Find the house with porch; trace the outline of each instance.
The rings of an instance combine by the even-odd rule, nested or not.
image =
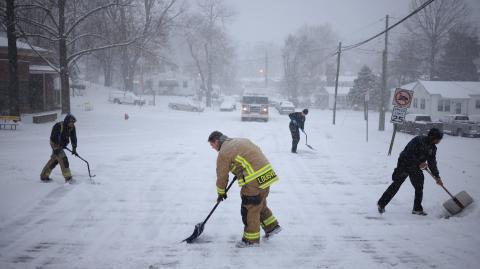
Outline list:
[[[39,122],[47,120],[55,120],[57,111],[60,107],[61,101],[57,72],[51,67],[26,43],[17,40],[19,81],[19,103],[20,111],[23,119],[23,114],[33,114],[33,122]],[[9,91],[9,72],[8,49],[8,40],[6,36],[0,34],[0,115],[9,115],[9,104],[10,100]],[[51,51],[38,47],[33,47],[37,52],[50,61],[52,62]]]
[[[398,87],[405,89],[414,91],[413,100],[411,106],[408,110],[408,113],[413,114],[428,114],[435,120],[439,119],[443,116],[452,114],[475,115],[480,114],[480,82],[466,81],[429,81],[420,80]],[[392,96],[395,89],[392,89]]]

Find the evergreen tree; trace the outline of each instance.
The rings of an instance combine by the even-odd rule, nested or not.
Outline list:
[[[368,66],[364,65],[358,74],[358,78],[354,80],[354,84],[349,93],[349,99],[352,105],[364,106],[365,96],[368,90],[370,95],[370,99],[369,104],[370,107],[377,107],[380,102],[380,94],[379,79],[372,71]]]
[[[478,81],[479,78],[474,60],[480,56],[480,47],[478,37],[476,35],[464,30],[456,30],[449,33],[449,38],[444,48],[445,51],[439,65],[439,80],[460,81]]]

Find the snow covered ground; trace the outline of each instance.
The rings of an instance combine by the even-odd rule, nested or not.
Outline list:
[[[318,150],[313,151],[305,147],[303,133],[298,156],[289,153],[291,140],[288,128],[288,118],[271,109],[271,119],[268,123],[240,122],[239,111],[221,112],[210,109],[200,113],[168,110],[167,104],[171,97],[158,97],[156,107],[108,104],[107,90],[90,84],[87,96],[72,98],[73,114],[77,117],[78,153],[89,161],[97,185],[90,184],[85,163],[69,155],[72,172],[79,184],[65,185],[59,169],[54,170],[52,184],[39,182],[39,173],[51,154],[48,142],[52,124],[24,124],[16,131],[0,131],[0,268],[154,268],[477,268],[480,261],[480,212],[475,202],[458,216],[445,219],[442,204],[449,197],[429,176],[425,176],[424,209],[431,214],[425,217],[410,215],[413,202],[413,188],[407,180],[381,217],[376,210],[376,202],[388,185],[399,153],[412,136],[401,133],[397,135],[392,157],[386,155],[391,135],[391,124],[385,133],[376,131],[378,115],[372,112],[369,142],[365,142],[365,125],[362,112],[338,111],[336,125],[332,127],[332,111],[311,110],[306,123],[309,144]],[[259,248],[237,249],[234,245],[242,236],[239,189],[234,185],[227,200],[221,204],[208,223],[197,244],[179,243],[192,233],[195,224],[203,220],[216,201],[215,162],[217,153],[212,150],[206,140],[212,130],[219,130],[232,137],[246,137],[259,144],[282,180],[272,186],[268,203],[285,230],[269,241],[262,241]],[[465,190],[477,201],[480,195],[480,140],[446,136],[439,146],[438,154],[439,170],[446,186],[454,193]],[[93,111],[83,111],[85,101],[93,105]],[[129,113],[130,120],[124,120],[124,113]]]

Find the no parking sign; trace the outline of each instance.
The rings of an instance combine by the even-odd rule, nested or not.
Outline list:
[[[389,149],[388,155],[391,155],[391,153],[395,137],[397,127],[396,123],[402,123],[404,122],[407,111],[411,104],[413,97],[414,92],[411,90],[409,90],[398,88],[397,87],[394,93],[392,103],[394,107],[393,108],[391,117],[391,121],[394,125],[394,129],[392,134],[392,138]]]
[[[399,88],[396,88],[395,92],[393,96],[393,101],[392,103],[395,107],[408,108],[410,107],[413,97],[413,91]]]

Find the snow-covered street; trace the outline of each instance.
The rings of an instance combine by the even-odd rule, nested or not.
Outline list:
[[[91,184],[85,163],[68,153],[73,176],[78,184],[66,185],[58,167],[52,172],[53,183],[40,183],[39,175],[51,152],[48,142],[53,123],[41,124],[22,124],[17,131],[0,130],[0,268],[202,268],[477,268],[480,261],[480,235],[478,231],[480,212],[475,202],[457,216],[445,220],[442,203],[450,197],[425,173],[424,209],[430,214],[425,217],[411,215],[414,191],[408,179],[380,217],[375,203],[388,186],[399,153],[413,136],[402,133],[397,134],[392,156],[386,156],[393,128],[389,123],[385,132],[377,132],[378,114],[371,112],[369,142],[365,142],[365,123],[362,112],[347,110],[338,111],[336,125],[332,125],[332,111],[312,109],[305,123],[308,141],[316,150],[305,147],[305,135],[301,136],[298,156],[290,153],[291,138],[288,128],[289,118],[271,109],[269,123],[240,121],[239,111],[227,112],[209,109],[202,113],[195,113],[170,110],[167,105],[171,97],[157,96],[157,106],[136,106],[107,103],[107,90],[91,84],[86,96],[72,98],[72,112],[77,118],[78,153],[89,162],[97,184]],[[235,247],[243,232],[240,210],[239,187],[235,184],[230,191],[228,199],[222,203],[207,224],[198,242],[193,244],[179,243],[193,232],[194,225],[204,219],[216,201],[215,162],[217,154],[207,142],[208,134],[217,129],[229,136],[248,138],[261,147],[281,179],[272,186],[268,202],[284,231],[269,240],[263,240],[258,248],[239,249]],[[438,146],[438,166],[445,185],[454,194],[465,189],[477,202],[480,196],[480,139],[446,136]],[[93,105],[93,111],[83,111],[85,101]],[[123,119],[126,112],[130,120]]]

